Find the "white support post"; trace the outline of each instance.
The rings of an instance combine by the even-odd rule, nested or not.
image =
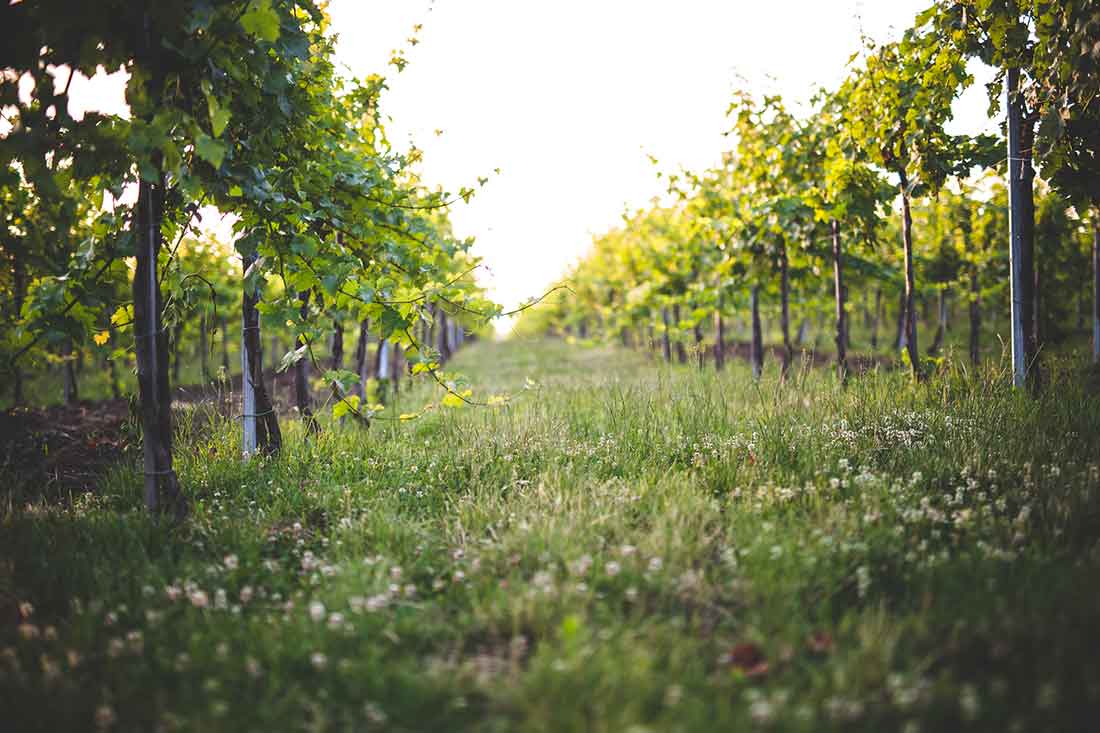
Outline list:
[[[1024,183],[1022,175],[1021,124],[1017,96],[1019,81],[1019,69],[1009,68],[1005,82],[1005,93],[1007,117],[1007,142],[1009,179],[1008,192],[1009,196],[1010,324],[1013,383],[1016,388],[1022,388],[1026,386],[1025,325],[1023,321],[1023,299],[1024,285],[1022,281],[1023,217],[1023,203],[1020,199]]]
[[[248,324],[242,315],[241,352],[242,376],[242,453],[246,459],[253,455],[257,448],[256,412],[255,389],[252,378],[252,369],[249,361],[246,343]]]
[[[390,342],[387,340],[383,340],[380,345],[378,375],[378,379],[388,379],[391,375],[391,369]]]

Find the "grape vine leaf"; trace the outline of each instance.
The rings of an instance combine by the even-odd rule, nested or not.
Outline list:
[[[247,10],[241,17],[240,22],[245,31],[254,37],[267,42],[273,42],[277,40],[280,34],[278,13],[271,7],[271,0],[252,0]]]

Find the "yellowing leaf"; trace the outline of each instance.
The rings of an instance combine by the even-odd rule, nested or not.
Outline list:
[[[102,345],[108,342],[111,334],[107,331],[101,331],[93,336],[94,341],[98,345]]]
[[[333,417],[338,419],[351,412],[358,411],[360,399],[357,395],[349,395],[333,405]]]
[[[111,323],[114,325],[118,325],[128,323],[133,320],[133,311],[131,305],[119,307],[112,315],[111,318]]]
[[[452,392],[448,392],[443,398],[441,402],[445,407],[460,408],[466,403],[456,394]]]

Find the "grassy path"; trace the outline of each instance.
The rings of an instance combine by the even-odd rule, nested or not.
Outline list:
[[[753,384],[740,363],[722,377],[661,367],[628,352],[540,343],[474,344],[455,361],[481,395],[508,394],[504,406],[431,412],[415,422],[333,426],[308,445],[297,422],[287,425],[288,451],[276,462],[242,465],[232,424],[182,434],[179,441],[181,479],[197,501],[193,522],[174,532],[151,525],[141,512],[137,476],[120,468],[101,489],[66,508],[43,505],[8,509],[0,529],[0,707],[19,730],[370,730],[697,731],[736,729],[1072,730],[1100,705],[1100,544],[1100,401],[1065,380],[1036,403],[993,384],[950,375],[917,389],[898,374],[868,374],[843,393],[823,370],[800,373],[789,385]],[[427,392],[402,395],[397,413],[424,404]]]

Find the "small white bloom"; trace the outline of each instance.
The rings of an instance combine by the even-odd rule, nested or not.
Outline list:
[[[248,674],[253,678],[258,678],[261,674],[261,668],[259,663],[254,657],[247,657],[245,661],[245,667]]]

